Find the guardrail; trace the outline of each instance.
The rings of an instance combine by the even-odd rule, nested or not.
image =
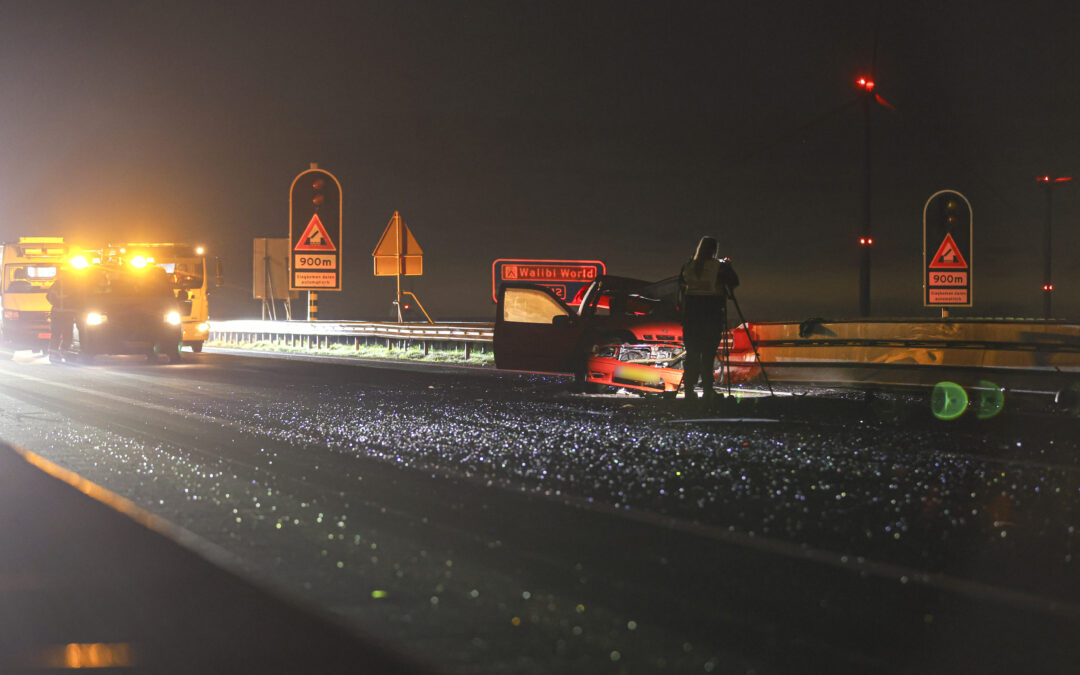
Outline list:
[[[392,349],[405,349],[416,346],[422,347],[426,356],[431,349],[464,350],[466,359],[475,351],[486,352],[491,351],[493,340],[493,325],[489,323],[404,324],[381,322],[228,320],[210,322],[210,342],[251,343],[264,341],[283,345],[310,348],[326,348],[332,345],[353,345],[358,351],[361,345],[377,344]]]

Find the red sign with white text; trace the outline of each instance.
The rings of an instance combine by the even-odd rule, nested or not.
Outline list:
[[[600,276],[606,273],[606,266],[602,261],[590,260],[549,260],[527,259],[499,259],[493,262],[492,275],[493,300],[497,301],[498,286],[505,282],[529,282],[550,288],[561,299],[573,298],[583,288]]]

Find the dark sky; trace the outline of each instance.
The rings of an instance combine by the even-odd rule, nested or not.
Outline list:
[[[400,210],[425,251],[425,276],[408,282],[436,318],[491,318],[490,263],[499,257],[602,258],[612,273],[651,279],[673,275],[703,233],[716,235],[744,280],[739,299],[749,319],[856,316],[858,237],[862,216],[863,118],[859,105],[826,115],[855,97],[854,79],[871,64],[877,25],[877,91],[898,109],[872,111],[875,251],[872,306],[876,315],[933,316],[921,303],[922,207],[931,193],[947,187],[965,193],[974,206],[974,316],[1037,315],[1041,309],[1042,237],[1047,202],[1036,175],[1080,173],[1080,7],[1068,2],[595,2],[588,1],[200,2],[0,1],[0,239],[54,232],[85,243],[121,240],[183,240],[205,244],[225,261],[229,285],[217,293],[212,312],[218,318],[258,315],[251,293],[252,237],[288,235],[288,187],[314,161],[343,183],[345,289],[321,296],[321,318],[386,318],[394,280],[372,277],[371,252],[394,210]],[[1080,312],[1079,179],[1055,190],[1055,314],[1075,318]]]

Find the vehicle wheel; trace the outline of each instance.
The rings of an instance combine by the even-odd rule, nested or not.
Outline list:
[[[168,362],[171,364],[176,364],[181,362],[181,353],[182,343],[177,343],[174,349],[168,350],[167,354],[168,358]],[[199,344],[201,349],[201,343],[199,343]]]
[[[203,350],[203,341],[195,341],[197,342],[192,342],[190,346],[193,353],[201,353]]]

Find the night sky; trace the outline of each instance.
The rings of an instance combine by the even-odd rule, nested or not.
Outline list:
[[[740,302],[749,319],[844,318],[858,312],[858,235],[862,218],[863,118],[853,80],[871,66],[877,32],[876,91],[897,109],[873,109],[873,313],[878,316],[936,316],[939,310],[922,308],[922,207],[929,195],[945,187],[962,191],[974,206],[974,307],[956,315],[1035,316],[1041,314],[1042,242],[1047,199],[1036,175],[1079,175],[1054,192],[1054,314],[1075,319],[1080,313],[1080,49],[1076,44],[1080,5],[1061,2],[522,2],[136,2],[0,0],[0,239],[61,233],[73,241],[180,240],[203,244],[223,258],[228,284],[212,300],[212,318],[258,317],[259,303],[251,299],[252,238],[288,236],[288,185],[313,161],[338,176],[344,192],[344,291],[322,294],[320,318],[387,319],[395,283],[372,275],[371,252],[395,209],[400,211],[425,251],[424,276],[407,282],[437,319],[492,319],[491,262],[502,257],[603,259],[610,273],[654,280],[674,274],[702,234],[715,235],[741,275]]]

